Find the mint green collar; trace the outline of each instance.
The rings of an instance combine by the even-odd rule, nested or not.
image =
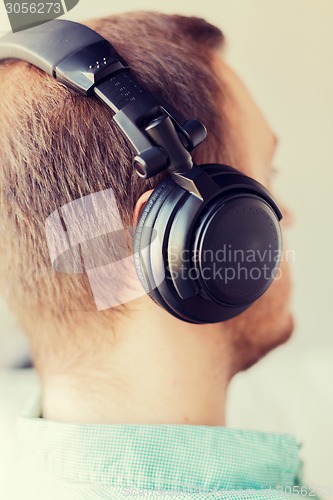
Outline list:
[[[185,492],[248,488],[261,489],[298,484],[297,479],[302,463],[299,458],[300,445],[292,435],[274,434],[219,427],[166,424],[157,425],[143,424],[114,424],[110,425],[94,424],[70,424],[58,423],[40,418],[40,406],[38,401],[18,422],[18,433],[21,441],[38,468],[63,480],[88,483],[101,483],[119,487],[159,490],[181,490]]]

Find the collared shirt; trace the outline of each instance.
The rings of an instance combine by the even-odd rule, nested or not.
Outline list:
[[[18,433],[21,449],[19,462],[5,496],[6,500],[47,500],[154,499],[171,500],[252,499],[261,500],[294,498],[308,495],[317,499],[311,489],[302,484],[302,462],[299,456],[300,445],[292,435],[267,433],[214,426],[175,424],[75,424],[59,423],[41,418],[41,398],[37,398],[18,421]]]

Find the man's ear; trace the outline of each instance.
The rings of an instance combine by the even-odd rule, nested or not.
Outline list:
[[[153,191],[154,190],[149,190],[145,192],[144,192],[139,198],[136,203],[133,214],[133,227],[136,227],[140,216],[143,209],[149,197]]]

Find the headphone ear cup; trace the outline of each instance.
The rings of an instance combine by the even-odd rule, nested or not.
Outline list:
[[[141,212],[134,235],[133,249],[134,255],[134,261],[136,270],[139,280],[145,291],[154,302],[166,309],[169,310],[168,306],[160,295],[152,278],[152,271],[150,262],[150,258],[145,258],[145,254],[149,252],[149,246],[153,241],[154,223],[157,217],[161,207],[168,196],[175,186],[175,183],[170,177],[157,185],[153,192],[150,196]]]
[[[266,189],[254,180],[227,166],[210,164],[199,166],[216,183],[216,189],[206,203],[199,203],[197,197],[179,185],[170,177],[159,184],[152,193],[142,211],[135,231],[133,245],[135,267],[139,279],[144,289],[153,301],[175,317],[184,321],[194,323],[214,323],[230,319],[247,309],[270,285],[264,276],[259,282],[256,277],[226,283],[223,275],[215,274],[215,261],[206,263],[204,257],[225,248],[240,248],[246,252],[252,249],[254,241],[257,248],[266,252],[267,248],[281,247],[278,209]],[[181,265],[181,258],[175,261],[170,255],[170,249],[177,248],[178,255],[187,255],[188,250],[201,259],[194,264]],[[201,272],[193,280],[188,272],[193,268]],[[238,263],[231,260],[230,266],[236,272]],[[245,269],[250,272],[254,265],[251,260]],[[186,285],[186,279],[192,281],[191,287]],[[217,260],[217,264],[222,268],[226,267]]]

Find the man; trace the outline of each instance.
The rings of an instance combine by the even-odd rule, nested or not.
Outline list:
[[[257,362],[263,355],[290,337],[293,324],[289,308],[290,283],[287,265],[282,258],[280,276],[260,300],[239,317],[220,324],[196,325],[181,322],[156,305],[146,295],[102,312],[97,312],[87,275],[63,274],[51,268],[44,222],[59,207],[90,194],[112,188],[124,228],[135,226],[151,191],[161,177],[146,182],[134,175],[132,164],[132,152],[113,123],[110,111],[95,100],[82,98],[25,62],[5,62],[0,68],[0,137],[1,269],[2,291],[27,331],[36,367],[41,380],[42,393],[19,421],[22,454],[17,483],[11,482],[6,498],[63,499],[130,498],[285,498],[293,488],[302,486],[299,446],[294,437],[228,429],[224,426],[227,388],[233,376]],[[200,119],[208,128],[208,138],[193,156],[198,163],[222,163],[233,166],[254,177],[269,188],[276,138],[244,86],[219,53],[223,40],[220,30],[199,19],[148,13],[133,13],[89,22],[89,26],[111,41],[147,89],[163,97],[186,116]],[[133,268],[125,275],[115,277],[111,292],[117,298],[137,283]],[[110,249],[112,260],[119,258],[116,246]],[[282,206],[286,223],[289,216]]]

